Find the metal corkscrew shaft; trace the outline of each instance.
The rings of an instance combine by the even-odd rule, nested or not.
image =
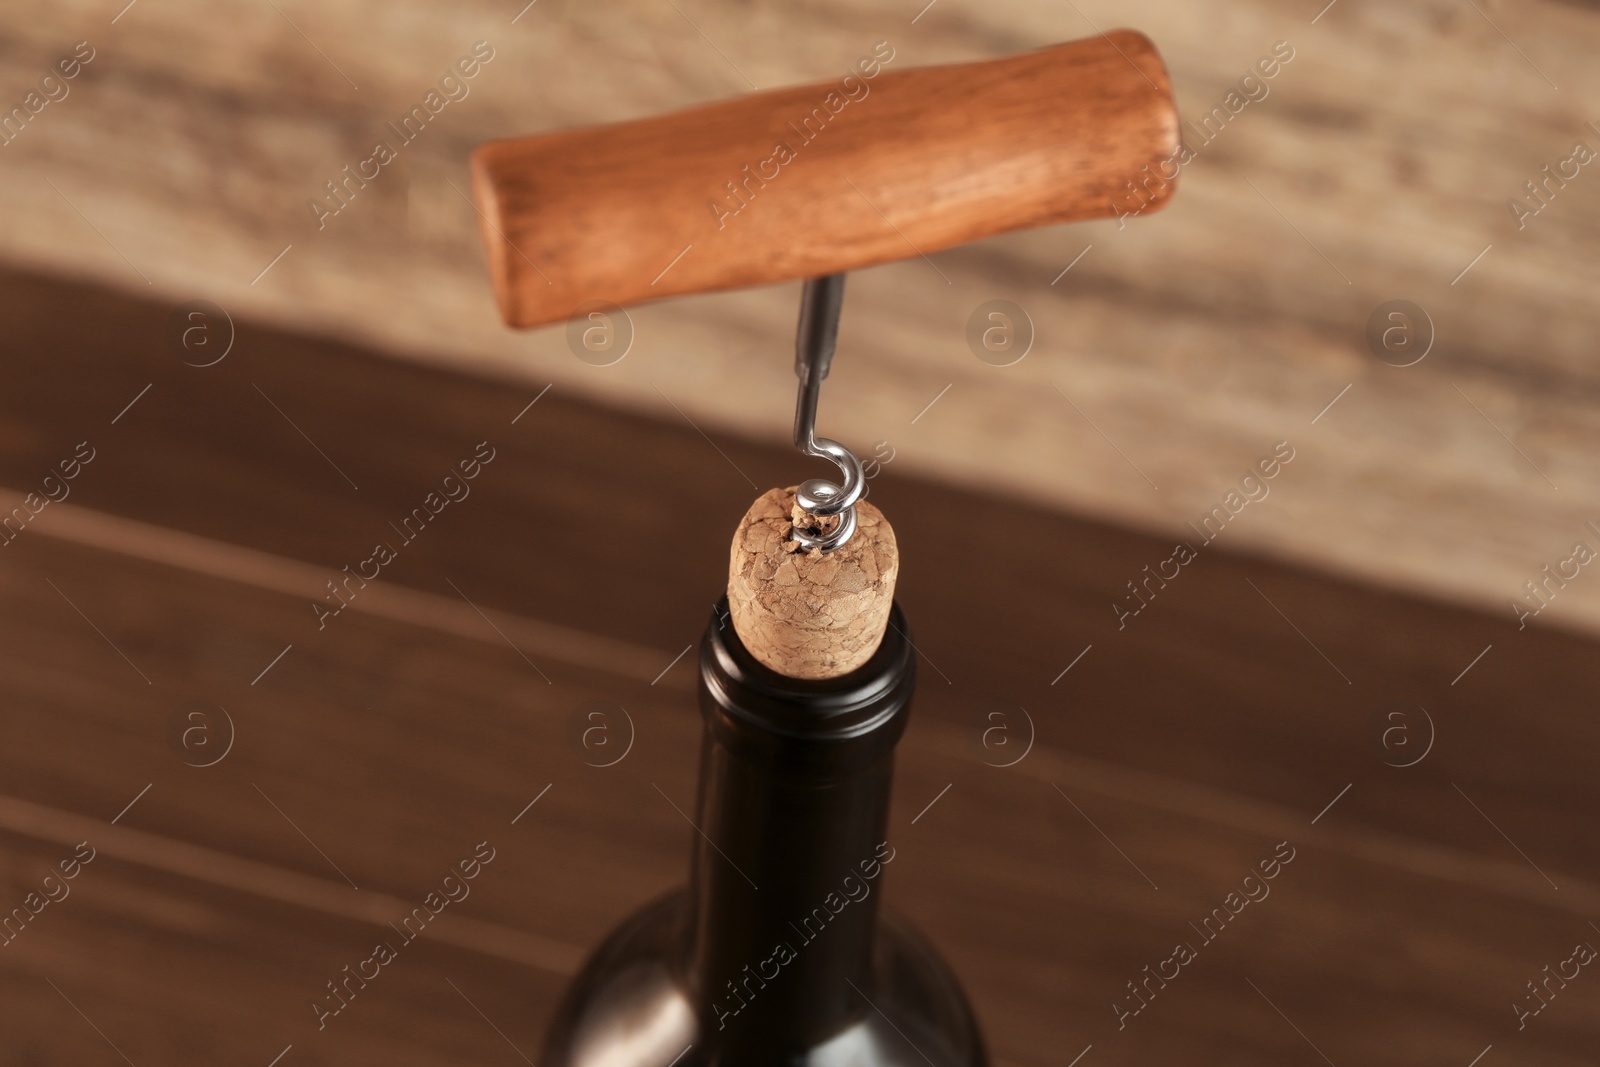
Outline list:
[[[795,369],[799,384],[794,433],[795,446],[805,455],[828,459],[840,468],[844,480],[840,486],[819,478],[808,479],[797,488],[796,501],[803,510],[821,521],[838,515],[838,525],[826,533],[795,525],[794,539],[806,548],[829,551],[847,542],[856,531],[855,503],[864,495],[865,479],[862,464],[856,456],[838,442],[814,435],[821,382],[828,374],[835,350],[845,277],[842,273],[806,280],[803,292],[797,333]]]

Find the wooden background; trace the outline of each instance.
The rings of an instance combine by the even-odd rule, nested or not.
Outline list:
[[[565,387],[512,389],[296,334],[242,325],[232,351],[212,368],[186,366],[166,340],[167,305],[24,273],[0,273],[0,311],[22,358],[0,365],[0,484],[19,495],[85,440],[96,456],[0,553],[0,908],[13,909],[83,840],[98,856],[0,952],[0,1062],[8,1064],[514,1064],[532,1061],[562,982],[611,925],[685,876],[698,748],[690,655],[725,579],[727,537],[757,487],[789,482],[803,463],[789,450],[597,407]],[[1600,943],[1594,643],[1209,547],[1120,632],[1102,605],[1168,549],[1165,540],[920,480],[892,463],[871,485],[905,554],[899,594],[923,657],[917,709],[898,754],[885,899],[933,938],[967,986],[1001,1067],[1134,1064],[1586,1066],[1600,1043],[1600,981],[1585,970],[1520,1031],[1511,1004],[1581,942]],[[497,850],[470,890],[319,1032],[312,1002],[483,840]],[[358,560],[483,440],[496,457],[399,557],[319,631],[311,605],[343,565]],[[1111,1005],[1283,843],[1294,861],[1121,1031]],[[580,709],[612,700],[634,724],[627,756],[577,743]],[[186,744],[174,729],[193,700],[221,707]],[[979,743],[996,700],[1010,702],[1004,745]]]
[[[1590,165],[1519,231],[1506,202],[1581,141],[1600,149],[1600,22],[1591,3],[1430,0],[1400,5],[1347,0],[1041,3],[881,0],[865,4],[630,0],[604,4],[511,0],[422,5],[240,0],[14,0],[0,20],[0,103],[19,102],[56,58],[85,38],[98,52],[72,89],[0,152],[0,257],[140,291],[161,302],[211,298],[235,315],[362,341],[393,355],[490,373],[510,397],[547,382],[607,403],[777,442],[787,432],[793,396],[788,357],[798,285],[636,308],[634,350],[613,368],[574,359],[561,328],[512,335],[493,319],[465,185],[465,154],[483,138],[636,117],[751,90],[835,76],[883,39],[905,66],[1002,55],[1127,24],[1150,33],[1169,61],[1183,115],[1196,124],[1280,40],[1296,57],[1185,171],[1173,207],[1151,217],[1015,235],[862,273],[850,283],[840,360],[823,401],[821,430],[861,449],[886,440],[905,470],[1140,527],[1169,539],[1221,498],[1277,440],[1292,441],[1302,458],[1226,535],[1238,547],[1501,612],[1543,566],[1565,558],[1596,512],[1600,393],[1594,360],[1600,179]],[[480,39],[497,57],[350,206],[317,230],[308,203]],[[1428,357],[1405,370],[1378,363],[1363,343],[1364,324],[1378,304],[1403,297],[1424,306],[1438,333]],[[969,314],[994,297],[1020,303],[1037,327],[1033,351],[1008,369],[978,362],[963,340]],[[1538,623],[1600,629],[1600,581],[1586,575],[1563,590]]]

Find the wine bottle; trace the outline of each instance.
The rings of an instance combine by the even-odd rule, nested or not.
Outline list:
[[[886,826],[894,745],[906,727],[915,680],[915,655],[897,604],[882,642],[864,665],[839,677],[806,681],[776,673],[751,655],[728,620],[725,598],[708,627],[700,649],[698,689],[704,727],[689,886],[647,906],[609,936],[573,981],[550,1028],[541,1067],[791,1067],[978,1067],[988,1062],[973,1014],[951,972],[921,937],[880,909],[885,880],[897,853]]]

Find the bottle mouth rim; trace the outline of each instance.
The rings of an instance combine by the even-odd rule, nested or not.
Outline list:
[[[915,683],[915,656],[899,604],[893,603],[885,636],[867,662],[847,674],[827,679],[801,679],[782,675],[758,661],[741,640],[731,623],[725,595],[716,606],[700,650],[699,665],[703,687],[713,706],[735,722],[767,734],[818,742],[849,740],[879,729],[907,708]]]

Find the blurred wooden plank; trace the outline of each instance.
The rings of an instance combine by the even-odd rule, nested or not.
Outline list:
[[[9,1064],[113,1064],[127,1060],[135,1064],[229,1062],[267,1064],[292,1044],[283,1064],[385,1063],[418,1065],[518,1062],[506,1042],[536,1056],[541,1026],[562,983],[549,973],[442,944],[427,934],[400,948],[397,956],[363,989],[319,1030],[312,1004],[344,967],[368,958],[380,936],[368,926],[127,865],[109,856],[99,856],[71,882],[68,896],[47,906],[3,951],[0,964],[0,1020]],[[5,836],[0,838],[8,894],[38,881],[64,853],[60,848]]]
[[[90,857],[102,855],[222,889],[372,925],[385,937],[412,915],[417,903],[366,890],[342,882],[310,876],[238,856],[9,797],[0,797],[0,829],[73,849],[88,842]],[[427,927],[431,940],[567,978],[575,973],[582,960],[582,950],[569,944],[460,916],[458,908],[447,922]],[[36,877],[55,873],[47,867]]]
[[[678,791],[682,804],[691,798],[698,720],[684,691],[546,665],[550,685],[485,625],[485,640],[469,641],[365,616],[341,618],[341,632],[294,647],[256,686],[250,683],[284,647],[273,634],[302,621],[303,603],[208,579],[89,555],[42,538],[35,545],[14,544],[30,567],[0,577],[0,596],[34,621],[3,631],[15,685],[14,743],[0,754],[0,775],[17,798],[109,819],[150,783],[151,787],[121,824],[276,864],[307,876],[353,885],[415,903],[479,841],[532,836],[537,851],[494,872],[520,888],[504,896],[480,886],[488,921],[506,920],[547,940],[588,945],[638,900],[640,886],[669,889],[682,865],[681,819],[644,780],[610,778],[583,763],[573,716],[588,701],[609,698],[628,709],[639,731],[629,765]],[[174,721],[193,699],[225,707],[237,736],[227,756],[213,768],[189,767],[173,737]],[[616,858],[593,854],[592,841],[634,827],[642,818],[652,833]],[[661,719],[675,717],[682,744],[664,750]],[[154,683],[148,686],[93,627],[102,630]],[[593,876],[582,903],[568,898],[572,879]],[[91,738],[96,756],[61,758]],[[513,827],[513,819],[548,785],[551,791]],[[215,715],[209,723],[220,745],[225,728]],[[604,805],[578,787],[603,790]],[[617,863],[635,867],[617,880]],[[44,578],[55,580],[71,605]]]
[[[517,651],[589,669],[655,683],[663,676],[661,651],[537,620],[484,611],[466,599],[455,600],[394,585],[349,578],[339,574],[340,591],[333,600],[321,594],[331,618],[347,609],[472,640],[483,640],[487,628]],[[264,552],[86,509],[64,500],[53,504],[45,535],[77,545],[296,597],[321,591],[329,580],[328,570]],[[0,487],[0,497],[22,498],[25,493]],[[325,628],[325,618],[318,616],[318,632]],[[671,685],[682,685],[681,676],[674,676]]]

